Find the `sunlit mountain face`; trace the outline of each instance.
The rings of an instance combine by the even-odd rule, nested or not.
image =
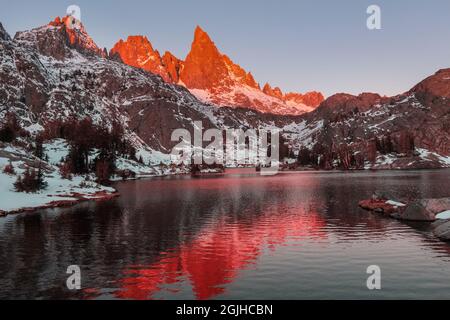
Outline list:
[[[314,110],[325,99],[320,92],[309,92],[304,94],[296,93],[283,93],[279,87],[273,88],[268,82],[262,87],[254,78],[252,74],[233,62],[229,57],[221,53],[206,32],[197,26],[191,50],[183,62],[168,51],[162,56],[153,48],[149,40],[142,36],[131,36],[126,40],[120,40],[111,51],[110,55],[119,58],[125,63],[159,75],[167,82],[183,85],[201,100],[221,106],[246,107],[267,113],[299,115]]]

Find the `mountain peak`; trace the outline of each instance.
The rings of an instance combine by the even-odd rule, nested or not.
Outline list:
[[[141,45],[147,47],[152,51],[154,51],[153,47],[147,36],[139,35],[130,35],[132,36],[128,36],[126,42],[130,43],[134,43],[138,45]],[[119,40],[122,41],[124,40]]]
[[[220,85],[223,81],[228,79],[228,69],[223,57],[207,33],[198,26],[195,31],[194,38],[190,51],[186,58],[183,71],[180,76],[181,81],[189,88],[196,89],[208,89]]]
[[[124,63],[134,67],[140,68],[159,75],[167,82],[172,82],[172,78],[165,67],[162,59],[158,51],[154,49],[151,43],[146,36],[138,35],[134,35],[128,37],[125,41],[121,39],[110,51],[110,56],[119,56]]]
[[[199,26],[197,26],[194,33],[194,39],[192,45],[191,52],[195,50],[208,50],[212,53],[217,56],[221,55],[215,44],[207,33]]]
[[[191,49],[184,62],[167,51],[162,58],[157,51],[153,49],[147,38],[142,36],[133,36],[124,41],[119,41],[111,51],[110,56],[119,56],[124,63],[159,75],[167,82],[180,84],[186,87],[200,99],[221,106],[244,107],[255,109],[264,112],[283,114],[300,114],[311,111],[317,107],[324,99],[320,93],[315,92],[304,94],[292,93],[285,95],[279,87],[273,88],[267,83],[262,90],[259,84],[255,80],[251,72],[248,72],[234,62],[226,55],[220,52],[211,38],[201,27],[196,26]]]
[[[15,39],[19,41],[26,41],[35,45],[41,54],[54,57],[55,58],[61,60],[72,55],[69,49],[75,49],[82,53],[104,57],[105,55],[104,51],[98,47],[86,31],[84,27],[81,23],[76,27],[74,27],[74,18],[68,16],[62,17],[57,17],[46,25],[29,31],[19,32],[16,34]]]
[[[410,92],[417,94],[423,98],[426,98],[431,100],[435,97],[442,97],[450,99],[450,68],[446,69],[442,69],[437,72],[433,75],[429,77],[422,81],[413,88]]]
[[[283,99],[284,97],[282,90],[278,87],[272,88],[270,84],[268,83],[266,83],[263,88],[263,92],[268,95],[279,99]]]
[[[197,25],[194,32],[194,41],[197,40],[210,40],[208,41],[212,42],[208,34],[198,25]]]

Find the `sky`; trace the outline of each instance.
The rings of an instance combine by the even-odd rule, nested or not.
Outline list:
[[[31,1],[19,0],[0,0],[0,21],[10,34],[46,24],[55,17],[64,15],[68,6],[76,3],[81,9],[82,21],[88,32],[100,47],[110,48],[121,38],[138,34],[146,35],[154,47],[162,53],[167,50],[184,60],[190,48],[195,27],[199,25],[209,34],[220,50],[245,69],[252,72],[256,80],[262,84],[267,82],[286,91],[306,92],[314,90],[323,92],[327,96],[340,92],[355,94],[363,92],[377,92],[383,95],[393,95],[405,92],[423,79],[440,69],[450,67],[450,0],[421,1],[417,0],[277,0],[128,0],[124,1],[50,0]],[[382,30],[369,30],[366,25],[368,5],[377,4],[381,9]]]

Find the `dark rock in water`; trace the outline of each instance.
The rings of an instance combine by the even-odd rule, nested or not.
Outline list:
[[[439,238],[442,240],[449,241],[450,241],[450,220],[443,220],[443,222],[438,224],[438,226],[434,229],[433,233]]]
[[[432,222],[436,220],[436,215],[447,210],[450,210],[450,198],[443,198],[441,199],[423,199],[415,201],[406,206],[405,210],[401,212],[392,215],[392,217],[397,219],[411,221],[419,221]]]

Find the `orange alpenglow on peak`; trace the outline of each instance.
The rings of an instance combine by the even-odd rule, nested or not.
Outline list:
[[[202,101],[220,106],[245,107],[266,113],[285,114],[292,114],[297,115],[314,110],[324,99],[322,94],[315,92],[305,94],[295,93],[284,94],[280,88],[273,88],[267,83],[262,90],[251,73],[246,71],[240,66],[232,61],[228,56],[221,53],[210,37],[201,27],[197,26],[195,30],[191,49],[184,62],[167,51],[162,58],[158,51],[154,50],[151,44],[146,37],[140,36],[129,37],[126,41],[120,40],[111,51],[110,56],[116,55],[120,57],[124,63],[159,75],[167,82],[183,85]]]
[[[104,51],[100,49],[86,31],[83,24],[79,21],[79,28],[72,27],[74,23],[73,19],[75,18],[69,16],[62,17],[57,17],[47,25],[59,29],[59,31],[65,33],[66,36],[71,46],[73,47],[89,53],[94,54],[105,57],[106,55]]]
[[[229,71],[224,58],[206,32],[205,33],[198,25],[195,31],[194,40],[192,44],[191,49],[185,60],[183,72],[180,75],[180,79],[188,88],[205,90],[214,88],[218,86],[231,84],[228,74]]]
[[[274,97],[278,98],[279,99],[283,99],[283,93],[279,87],[273,88],[271,87],[269,83],[266,83],[263,89],[263,92],[268,95]]]
[[[168,82],[175,83],[175,84],[179,83],[179,76],[184,65],[183,61],[180,60],[167,50],[162,57],[162,62],[166,69],[171,81]]]
[[[211,39],[207,33],[198,25],[197,25],[195,30],[194,33],[194,43],[198,42],[205,42],[214,45],[213,41]]]
[[[167,82],[172,82],[172,79],[163,64],[162,59],[158,51],[153,49],[153,47],[147,37],[138,35],[136,36],[129,36],[125,41],[121,39],[110,51],[110,56],[119,56],[124,63],[134,67],[142,69],[159,75]]]

